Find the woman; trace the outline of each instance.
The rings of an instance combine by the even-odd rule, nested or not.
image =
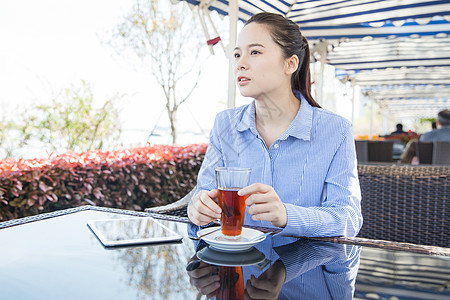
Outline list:
[[[239,194],[246,196],[247,213],[243,224],[269,227],[273,226],[282,228],[281,235],[314,236],[356,236],[362,224],[356,155],[351,125],[347,120],[321,108],[310,95],[309,47],[296,24],[280,15],[269,13],[260,13],[249,19],[240,33],[234,53],[236,81],[243,96],[255,98],[253,102],[244,106],[223,111],[216,116],[215,124],[210,134],[210,144],[198,176],[197,187],[200,191],[192,200],[188,209],[188,217],[196,225],[203,226],[220,217],[221,210],[218,205],[214,169],[218,166],[230,166],[247,167],[252,169],[249,186],[240,190]]]

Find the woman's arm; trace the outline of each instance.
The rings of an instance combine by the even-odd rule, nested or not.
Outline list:
[[[357,170],[357,164],[355,146],[351,126],[348,126],[345,130],[344,138],[337,150],[330,164],[324,183],[324,188],[323,199],[320,206],[316,207],[303,207],[292,204],[285,204],[287,215],[287,224],[281,234],[289,235],[310,236],[356,236],[362,226],[361,201],[361,196]]]

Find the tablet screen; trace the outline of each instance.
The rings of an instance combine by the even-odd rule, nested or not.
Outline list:
[[[141,245],[142,244],[161,243],[181,241],[182,236],[173,231],[154,219],[149,217],[135,217],[131,218],[122,218],[102,220],[95,220],[86,222],[89,228],[90,228],[105,247]]]

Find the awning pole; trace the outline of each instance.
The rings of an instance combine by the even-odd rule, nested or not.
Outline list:
[[[318,92],[318,101],[326,108],[330,110],[332,110],[325,101],[324,96],[323,98],[324,84],[324,78],[325,66],[325,62],[326,60],[325,55],[322,54],[319,61],[320,63],[319,85]]]
[[[369,134],[369,139],[372,139],[373,135],[373,110],[374,100],[372,99],[370,99],[370,117]]]
[[[208,40],[210,40],[210,36],[206,26],[203,13],[201,12],[203,12],[200,8],[197,10],[200,22],[206,38]],[[215,54],[213,49],[213,45],[208,45],[210,50],[210,52],[213,56]]]
[[[230,37],[229,40],[229,44],[227,48],[227,56],[229,60],[228,79],[228,96],[227,107],[230,108],[235,107],[235,102],[236,86],[234,76],[234,67],[233,50],[236,44],[237,36],[238,9],[238,0],[229,0],[229,12],[228,10],[229,17],[229,33]]]
[[[357,90],[356,86],[356,82],[355,78],[352,78],[351,81],[352,91],[353,89],[352,98],[352,109],[351,120],[353,128],[354,131],[355,129],[355,108],[356,94]]]

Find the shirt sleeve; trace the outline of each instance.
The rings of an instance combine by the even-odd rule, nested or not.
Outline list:
[[[325,179],[322,200],[320,206],[314,207],[303,207],[293,204],[285,203],[287,214],[287,226],[279,233],[283,235],[289,235],[313,237],[318,236],[356,236],[362,225],[361,202],[361,196],[357,170],[357,164],[355,146],[353,138],[352,127],[349,125],[344,127],[343,139],[336,152],[331,162]]]
[[[348,260],[347,249],[356,246],[319,242],[313,242],[305,240],[298,240],[300,241],[284,246],[274,248],[286,268],[286,278],[285,283],[319,266],[339,262],[345,262]]]

